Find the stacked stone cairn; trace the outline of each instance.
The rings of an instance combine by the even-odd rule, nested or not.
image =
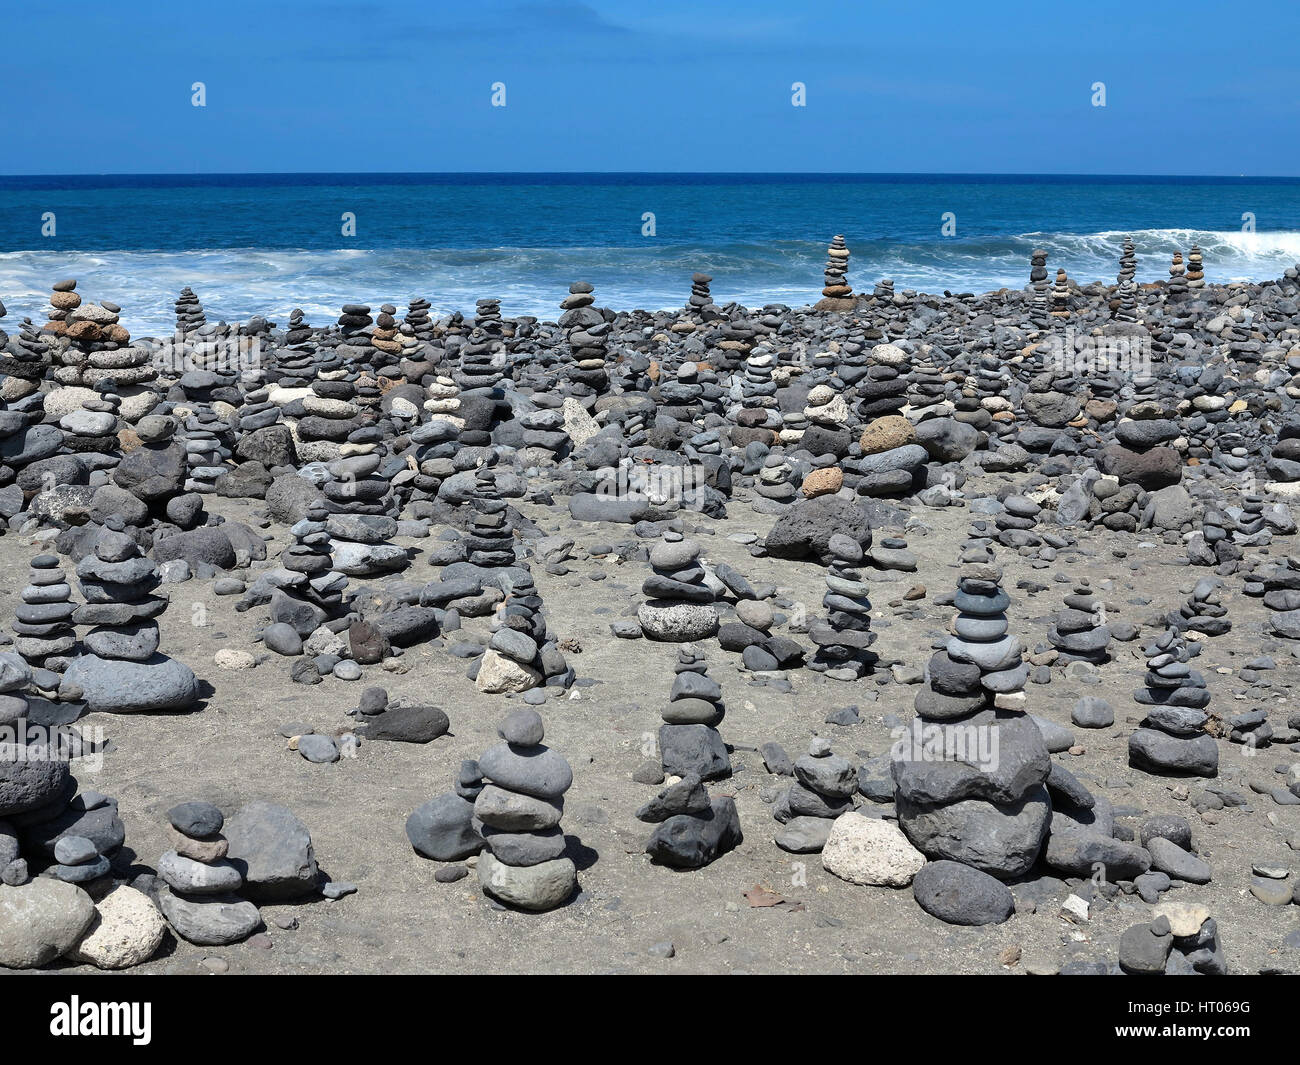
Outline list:
[[[461,540],[468,553],[468,561],[472,566],[490,569],[515,566],[514,524],[510,517],[507,505],[496,485],[494,466],[484,465],[475,471],[476,481],[471,500],[472,512],[469,534]]]
[[[1033,866],[1046,840],[1052,809],[1045,784],[1051,767],[1047,745],[1036,721],[1024,711],[1024,685],[1028,673],[1019,639],[1008,634],[1006,610],[1011,601],[1001,586],[1001,569],[994,563],[964,563],[953,601],[959,612],[953,624],[954,635],[928,663],[928,684],[916,695],[917,718],[894,746],[892,767],[899,824],[910,841],[928,858],[965,864],[1001,880],[1021,876]]]
[[[182,290],[180,295],[175,302],[176,328],[181,338],[197,332],[206,324],[206,318],[200,300],[190,287],[186,286]]]
[[[97,397],[84,402],[80,409],[69,412],[60,419],[59,426],[64,434],[64,448],[73,453],[111,456],[115,463],[119,446],[117,436],[118,416],[121,400],[111,380],[104,380],[95,386]]]
[[[1198,632],[1211,637],[1226,634],[1232,626],[1227,607],[1222,604],[1222,581],[1207,577],[1198,581],[1191,594],[1182,606],[1168,615],[1167,622],[1170,628],[1178,632],[1189,631]]]
[[[566,842],[560,824],[563,811],[563,797],[573,781],[571,766],[558,752],[543,745],[544,723],[535,710],[516,710],[503,718],[497,730],[503,741],[487,750],[477,763],[485,783],[474,801],[474,825],[486,844],[477,864],[480,886],[486,894],[504,904],[532,912],[548,911],[569,901],[576,887],[576,866],[565,854]]]
[[[1134,243],[1131,236],[1126,236],[1123,243],[1119,264],[1119,271],[1117,277],[1117,284],[1122,285],[1127,281],[1131,282],[1135,279],[1136,271],[1136,259]]]
[[[55,864],[46,869],[44,874],[66,883],[76,884],[87,890],[93,890],[92,883],[103,879],[110,874],[110,861],[108,857],[100,854],[95,842],[84,836],[69,834],[60,836],[54,844],[54,854]]]
[[[828,550],[831,560],[826,576],[826,590],[822,602],[828,616],[809,625],[808,634],[818,650],[808,662],[808,667],[832,679],[848,681],[858,680],[873,669],[879,658],[868,650],[877,638],[870,628],[872,606],[868,597],[869,587],[860,569],[865,559],[865,549],[871,546],[871,532],[864,526],[862,533],[866,545],[845,534],[836,533],[829,539]]]
[[[658,738],[664,772],[670,779],[659,795],[636,811],[638,819],[657,826],[646,845],[646,851],[656,863],[678,869],[702,868],[739,844],[743,838],[734,801],[731,797],[711,797],[703,782],[728,776],[731,771],[728,752],[716,728],[725,714],[720,686],[707,675],[704,656],[689,646],[679,650],[674,683]]]
[[[290,533],[295,541],[280,554],[281,570],[274,575],[273,589],[269,594],[271,624],[288,626],[301,640],[305,640],[341,612],[349,578],[334,569],[328,523],[330,516],[323,502],[317,500],[309,508],[306,516],[291,527]],[[315,666],[309,661],[294,667],[293,678],[305,683],[316,683],[320,679]],[[251,588],[250,595],[240,604],[246,608],[258,602],[258,597]],[[293,650],[291,641],[286,650]]]
[[[1058,319],[1064,319],[1070,317],[1069,300],[1070,290],[1065,268],[1058,268],[1052,294],[1051,316]]]
[[[822,295],[829,299],[848,299],[852,294],[852,288],[847,279],[847,267],[850,255],[843,236],[838,234],[832,238],[827,252],[828,258],[825,268]]]
[[[31,667],[63,673],[76,644],[76,633],[72,621],[76,605],[71,602],[71,590],[57,555],[44,553],[32,558],[27,586],[21,592],[22,603],[17,607],[12,627],[15,637],[14,648]]]
[[[1178,302],[1187,298],[1189,292],[1182,255],[1181,251],[1174,251],[1169,271],[1169,280],[1166,285],[1165,295],[1168,302]]]
[[[17,399],[35,392],[44,376],[51,357],[51,348],[30,318],[24,318],[20,324],[19,336],[5,346],[9,339],[0,342],[0,373],[10,380],[6,392],[11,399]]]
[[[1186,280],[1188,290],[1202,290],[1205,287],[1202,252],[1198,245],[1193,244],[1189,252],[1187,261]]]
[[[222,833],[224,818],[219,809],[206,802],[184,802],[168,811],[172,849],[160,856],[157,872],[168,888],[159,892],[159,906],[171,927],[181,938],[199,945],[227,945],[244,941],[262,925],[260,913],[253,903],[237,897],[236,893],[244,887],[244,878],[236,864],[227,859],[229,843]]]
[[[727,749],[717,728],[725,715],[721,686],[707,674],[706,656],[691,644],[678,649],[674,681],[667,706],[661,715],[664,722],[659,731],[660,756],[665,774],[684,777],[691,774],[705,781],[723,778],[730,775],[731,767]]]
[[[1202,650],[1198,644],[1186,640],[1177,632],[1168,630],[1142,649],[1147,658],[1146,687],[1134,693],[1135,701],[1149,708],[1141,726],[1129,738],[1129,761],[1134,767],[1150,773],[1212,777],[1217,776],[1219,756],[1216,740],[1206,730],[1210,695],[1204,677],[1190,667],[1190,660]]]
[[[730,796],[712,796],[698,775],[688,774],[669,785],[637,811],[637,819],[656,826],[646,845],[645,851],[655,863],[678,870],[699,869],[711,863],[743,842],[743,835],[734,799]]]
[[[1276,562],[1256,570],[1257,583],[1262,587],[1263,603],[1269,612],[1264,623],[1266,634],[1291,641],[1300,641],[1300,557],[1289,555],[1284,562]]]
[[[399,326],[394,316],[397,310],[396,306],[391,304],[382,304],[375,322],[375,326],[370,335],[371,346],[390,358],[381,360],[378,365],[385,365],[396,361],[402,350],[402,344],[399,338]]]
[[[645,580],[642,590],[648,599],[638,607],[637,616],[645,637],[664,642],[690,642],[709,638],[717,633],[719,624],[714,591],[705,580],[705,570],[698,560],[702,548],[695,540],[662,540],[651,549],[648,559],[653,573]]]
[[[205,404],[184,419],[181,439],[186,452],[187,476],[184,487],[186,492],[209,494],[216,492],[216,483],[228,470],[226,463],[233,457],[233,440],[230,426]]]
[[[1064,609],[1056,614],[1047,637],[1057,651],[1057,663],[1087,662],[1099,665],[1107,660],[1111,633],[1104,619],[1104,604],[1094,596],[1092,589],[1083,581],[1074,587],[1073,592],[1065,597]]]
[[[491,694],[523,692],[542,685],[565,687],[574,678],[556,641],[548,632],[541,599],[530,574],[525,570],[499,608],[488,647],[472,668],[477,690]]]
[[[696,317],[702,320],[720,315],[711,297],[710,288],[712,276],[702,273],[694,273],[691,279],[691,293],[685,308]]]
[[[783,514],[797,498],[798,486],[793,479],[793,470],[785,454],[769,452],[764,458],[754,482],[754,490],[757,496],[752,506],[755,512],[765,514]]]
[[[347,304],[342,307],[337,323],[342,334],[340,347],[348,350],[339,352],[346,358],[368,360],[372,351],[370,337],[366,330],[374,325],[370,306],[363,304]]]
[[[1046,250],[1036,249],[1031,254],[1031,263],[1030,282],[1033,289],[1031,304],[1031,319],[1036,327],[1040,329],[1046,328],[1050,324],[1049,305],[1049,294],[1050,284],[1046,267],[1047,255]]]
[[[1136,323],[1138,319],[1136,300],[1136,292],[1133,280],[1127,279],[1120,282],[1118,289],[1118,305],[1114,316],[1116,321],[1131,324]]]
[[[78,562],[76,571],[83,604],[73,611],[74,624],[94,626],[81,639],[87,652],[67,666],[58,692],[62,701],[83,700],[89,712],[130,712],[191,709],[198,696],[196,677],[189,667],[160,653],[157,617],[166,609],[167,599],[149,594],[161,583],[157,562],[142,555],[134,539],[126,533],[120,515],[109,518],[94,540],[93,549]]]
[[[434,326],[430,313],[431,304],[427,298],[418,297],[409,301],[407,311],[404,317],[404,326],[409,327],[413,335],[422,343],[431,343],[434,333]]]
[[[774,803],[774,818],[784,826],[773,839],[778,846],[791,853],[817,853],[822,850],[836,818],[853,809],[853,797],[859,786],[858,768],[848,760],[833,753],[831,743],[821,736],[810,741],[808,752],[793,762],[794,781]]]
[[[594,306],[593,287],[584,281],[570,285],[569,294],[560,306],[563,311],[558,324],[567,331],[566,337],[575,364],[569,369],[568,378],[577,396],[594,396],[606,388],[609,380],[605,365],[607,338],[609,327],[602,312]]]

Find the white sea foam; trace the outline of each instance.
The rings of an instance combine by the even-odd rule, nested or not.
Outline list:
[[[74,276],[85,299],[109,299],[123,306],[123,323],[136,335],[168,335],[174,327],[173,302],[183,286],[193,287],[211,320],[237,321],[259,314],[282,324],[294,307],[302,307],[312,325],[332,323],[344,302],[395,303],[401,310],[416,295],[430,299],[434,313],[472,312],[476,298],[498,296],[506,315],[530,315],[553,320],[571,281],[590,280],[601,305],[619,308],[665,309],[683,306],[695,270],[712,274],[714,300],[756,307],[775,302],[799,306],[819,299],[825,246],[821,241],[787,241],[762,244],[734,243],[711,248],[653,243],[628,247],[322,250],[247,248],[174,251],[0,252],[0,299],[9,307],[8,332],[22,315],[42,322],[52,281]],[[1124,236],[1132,235],[1137,250],[1139,282],[1167,278],[1171,253],[1198,243],[1204,252],[1207,281],[1272,280],[1300,259],[1300,233],[1150,229],[1082,234],[1032,233],[911,242],[860,239],[851,244],[850,280],[859,291],[869,291],[877,280],[889,276],[899,289],[977,291],[1026,285],[1032,249],[1045,248],[1050,271],[1061,265],[1079,282],[1113,281]]]

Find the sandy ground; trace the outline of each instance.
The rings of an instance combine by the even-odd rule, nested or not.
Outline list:
[[[402,676],[369,666],[362,682],[294,686],[286,659],[271,655],[250,671],[223,671],[212,660],[220,647],[260,649],[251,636],[268,619],[265,609],[239,613],[204,580],[168,586],[173,602],[162,619],[163,651],[186,662],[216,690],[201,712],[159,716],[88,716],[81,725],[101,727],[112,742],[101,773],[77,772],[82,784],[118,797],[129,849],[151,868],[165,849],[165,810],[178,801],[204,798],[230,813],[253,798],[286,803],[308,825],[322,870],[360,888],[346,899],[264,908],[267,936],[225,949],[171,942],[138,972],[364,973],[476,972],[1018,973],[1079,958],[1115,960],[1119,935],[1150,912],[1134,895],[1092,907],[1092,919],[1080,928],[1059,918],[1060,889],[998,927],[951,928],[921,911],[909,891],[852,886],[824,871],[817,856],[791,856],[774,845],[770,799],[779,780],[766,772],[756,748],[773,739],[797,757],[813,735],[828,736],[839,754],[860,759],[889,749],[888,714],[911,719],[914,685],[830,682],[807,670],[792,673],[789,695],[755,683],[716,642],[707,650],[711,675],[721,682],[729,711],[721,729],[733,752],[734,777],[713,789],[736,797],[746,839],[739,848],[703,870],[684,873],[651,866],[642,849],[650,830],[632,815],[656,790],[630,779],[672,681],[673,646],[613,639],[607,626],[637,604],[645,563],[586,559],[583,546],[632,539],[627,526],[576,526],[563,507],[521,507],[544,531],[574,536],[578,560],[563,578],[533,567],[553,632],[582,643],[569,662],[593,684],[547,702],[547,742],[567,756],[575,772],[563,823],[580,860],[580,893],[568,906],[542,916],[502,911],[480,894],[475,875],[444,886],[404,837],[404,819],[422,802],[449,789],[460,762],[487,749],[509,700],[478,694],[442,640],[407,651]],[[1098,686],[1083,685],[1055,668],[1050,686],[1029,685],[1029,709],[1064,725],[1078,696],[1099,693],[1116,708],[1114,727],[1076,734],[1086,753],[1054,756],[1113,804],[1187,815],[1214,879],[1164,896],[1205,903],[1217,919],[1231,970],[1300,969],[1300,950],[1285,950],[1282,939],[1300,926],[1300,906],[1270,908],[1248,894],[1252,859],[1300,860],[1285,842],[1300,833],[1300,811],[1248,793],[1246,779],[1267,779],[1295,754],[1275,747],[1248,758],[1241,747],[1222,742],[1220,783],[1252,798],[1251,809],[1226,811],[1206,825],[1175,789],[1200,783],[1154,778],[1127,767],[1126,742],[1142,713],[1130,697],[1142,674],[1140,641],[1116,645]],[[1081,549],[1062,551],[1056,567],[1039,569],[1001,548],[1013,628],[1033,648],[1070,586],[1053,582],[1055,572],[1091,577],[1122,617],[1142,623],[1177,606],[1204,571],[1188,570],[1181,548],[1122,535],[1084,533]],[[969,510],[913,510],[928,529],[906,534],[920,568],[875,595],[879,652],[921,667],[953,611],[930,600],[952,589]],[[366,742],[355,759],[316,766],[288,749],[276,729],[295,719],[326,733],[346,725],[363,686],[386,685],[393,700],[432,701],[449,713],[453,733],[425,746]],[[817,564],[753,558],[731,533],[766,533],[773,522],[737,498],[724,523],[693,515],[708,561],[724,561],[819,612],[824,570]],[[1234,669],[1271,646],[1259,633],[1264,608],[1228,579],[1233,631],[1211,641],[1199,660],[1221,714],[1257,705]],[[30,537],[0,538],[1,606],[12,614],[33,548]],[[1281,649],[1267,705],[1284,724],[1300,664]],[[887,601],[917,582],[929,589],[920,621],[895,619]],[[260,503],[212,499],[211,509],[255,526]],[[752,908],[743,893],[761,883],[798,905]],[[846,728],[823,723],[830,709],[858,703],[864,723]],[[417,558],[403,579],[436,578],[416,539]],[[1036,596],[1014,589],[1022,577],[1050,585]],[[270,558],[286,545],[284,528],[274,527]],[[671,941],[676,956],[664,959],[650,948]],[[1020,962],[1002,965],[1007,948],[1019,948]],[[978,487],[995,492],[1000,479],[984,476]],[[190,623],[201,602],[208,625]],[[298,927],[281,930],[274,921],[290,916]]]

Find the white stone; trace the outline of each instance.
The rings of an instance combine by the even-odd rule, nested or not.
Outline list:
[[[907,839],[901,830],[893,823],[851,812],[842,815],[835,820],[822,853],[823,867],[832,874],[851,883],[867,886],[905,887],[910,885],[916,873],[925,865],[926,859]]]
[[[214,657],[214,661],[220,668],[235,670],[252,668],[256,663],[255,657],[250,651],[228,648],[224,648],[217,651]]]
[[[543,681],[543,675],[530,667],[515,662],[499,654],[491,648],[483,653],[475,684],[478,691],[491,694],[520,693],[539,686]]]
[[[68,956],[73,960],[103,969],[122,969],[141,964],[153,956],[161,945],[166,929],[166,922],[157,908],[145,894],[127,885],[121,885],[104,897],[95,907],[96,915],[89,931]]]

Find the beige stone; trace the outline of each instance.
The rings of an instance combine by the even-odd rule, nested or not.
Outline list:
[[[905,887],[910,885],[916,873],[925,865],[926,859],[907,839],[901,830],[893,823],[851,812],[839,816],[833,825],[822,853],[823,867],[832,874],[851,883],[867,886]]]

